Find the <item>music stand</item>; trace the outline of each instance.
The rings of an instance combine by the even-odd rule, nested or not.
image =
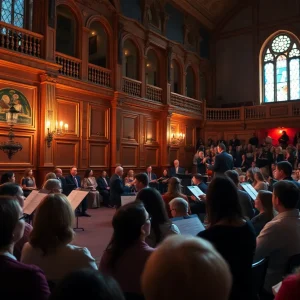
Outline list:
[[[76,208],[80,205],[84,198],[88,195],[89,191],[83,190],[74,190],[68,195],[68,199],[71,205],[73,210],[76,211]],[[79,225],[79,217],[80,216],[76,215],[76,227],[72,229],[76,230],[80,230],[84,231],[84,229],[85,228],[77,226]]]
[[[183,188],[183,193],[186,194],[187,194],[187,186],[190,186],[191,184],[192,176],[193,178],[192,174],[182,174],[178,173],[180,174],[176,174],[176,178],[177,177],[181,180],[181,184]]]
[[[253,201],[255,200],[258,194],[258,193],[253,187],[250,183],[246,182],[244,182],[240,184],[244,191],[250,196]]]

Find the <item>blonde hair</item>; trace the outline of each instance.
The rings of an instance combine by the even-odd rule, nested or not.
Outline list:
[[[56,179],[57,178],[55,173],[51,172],[50,172],[46,174],[44,179],[44,183],[45,182],[50,179]]]
[[[50,191],[52,193],[60,193],[62,187],[61,184],[60,180],[56,179],[49,179],[44,183],[43,188],[44,189]]]
[[[199,294],[201,290],[201,298],[208,300],[227,300],[230,292],[232,282],[230,270],[226,262],[210,243],[200,238],[186,236],[174,235],[164,240],[160,246],[150,257],[146,263],[142,277],[142,290],[146,300],[164,300],[168,299],[177,300],[198,298]]]
[[[72,241],[74,236],[73,226],[74,220],[74,212],[66,196],[62,194],[48,194],[40,204],[37,209],[34,218],[33,229],[30,235],[30,244],[35,248],[39,248],[43,251],[44,255],[54,251],[59,246],[66,245]]]

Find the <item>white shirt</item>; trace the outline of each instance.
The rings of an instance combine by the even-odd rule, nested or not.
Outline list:
[[[176,174],[178,174],[178,167],[176,167],[175,170],[176,170]]]
[[[94,259],[88,249],[68,244],[68,245],[57,248],[55,252],[45,256],[41,250],[42,249],[34,248],[27,242],[24,246],[22,251],[21,262],[27,264],[32,264],[37,266],[41,268],[44,272],[46,276],[47,280],[51,281],[56,282],[60,280],[73,271],[84,268],[92,269],[96,270],[98,269]]]
[[[294,209],[289,211],[278,214],[273,220],[267,223],[257,238],[257,243],[256,252],[254,260],[258,261],[265,257],[269,257],[269,263],[265,281],[265,289],[270,292],[272,287],[279,282],[282,281],[288,260],[293,255],[300,253],[300,218],[298,209]]]

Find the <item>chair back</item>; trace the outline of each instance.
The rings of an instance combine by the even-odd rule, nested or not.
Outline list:
[[[291,256],[288,261],[286,267],[285,275],[288,275],[294,272],[294,269],[300,266],[300,253],[297,254],[292,256]]]
[[[268,266],[268,258],[265,258],[253,264],[252,265],[252,298],[255,299],[259,299],[259,295],[263,289],[264,284],[265,280],[265,277]]]

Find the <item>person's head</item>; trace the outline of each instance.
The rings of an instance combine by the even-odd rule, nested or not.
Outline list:
[[[121,177],[123,176],[123,168],[121,166],[117,166],[115,169],[115,174],[116,174]]]
[[[206,198],[208,217],[209,222],[211,226],[215,225],[217,223],[222,220],[234,221],[242,217],[242,212],[239,200],[236,186],[230,178],[226,177],[215,177],[211,182],[208,187]]]
[[[253,168],[249,168],[246,172],[246,180],[252,182],[254,182],[254,175]]]
[[[194,185],[199,185],[202,181],[202,174],[196,173],[198,174],[194,174],[192,178],[192,181]]]
[[[57,178],[58,177],[59,178],[63,176],[63,174],[62,169],[58,168],[55,168],[54,172]]]
[[[46,174],[44,180],[45,183],[48,179],[56,179],[57,177],[55,173],[51,172],[50,172]]]
[[[275,153],[278,154],[282,154],[282,150],[283,152],[282,147],[279,146],[275,148]]]
[[[74,166],[70,169],[70,173],[72,176],[76,176],[77,174],[77,168],[78,167]]]
[[[256,168],[256,163],[257,162],[253,161],[251,163],[251,168]]]
[[[299,201],[300,193],[299,189],[296,185],[296,184],[290,181],[282,180],[277,182],[276,182],[273,187],[273,195],[272,200],[274,209],[280,213],[289,210],[296,208]]]
[[[149,183],[149,179],[146,173],[140,173],[135,175],[135,185],[136,189],[138,192],[147,187]]]
[[[86,169],[84,174],[84,178],[92,177],[93,175],[93,170],[91,169]]]
[[[274,216],[274,211],[272,201],[272,192],[263,190],[262,190],[260,191],[259,191],[257,196],[255,200],[255,208],[259,210],[260,213],[264,212],[266,214],[272,219]]]
[[[25,199],[23,191],[21,187],[18,184],[9,182],[4,184],[0,187],[0,195],[3,196],[10,196],[16,199],[19,203],[22,208],[23,208],[24,204],[24,199]]]
[[[210,300],[228,300],[232,282],[230,269],[225,261],[222,257],[209,242],[203,239],[189,236],[174,235],[166,238],[160,246],[152,254],[146,263],[142,277],[142,290],[146,300],[160,300],[171,299],[175,300],[190,299],[195,299],[199,298],[199,291],[201,294],[201,299]]]
[[[282,180],[288,177],[291,177],[293,169],[292,164],[287,161],[282,161],[277,163],[276,168],[274,174],[275,179],[278,180]]]
[[[80,269],[69,274],[56,286],[54,291],[50,294],[49,300],[81,299],[98,300],[125,300],[124,296],[118,284],[112,277],[106,276],[99,272],[99,271],[87,269]],[[83,290],[82,286],[86,287]]]
[[[0,184],[2,184],[10,182],[14,183],[15,181],[15,174],[12,172],[7,172],[3,174],[2,174],[0,182]]]
[[[60,180],[56,179],[49,179],[44,183],[43,188],[44,189],[48,191],[50,191],[50,193],[60,193],[62,189],[61,183]]]
[[[134,171],[133,170],[129,170],[127,176],[130,177],[134,177]]]
[[[169,205],[172,217],[174,218],[176,217],[180,217],[187,216],[188,214],[189,207],[188,203],[185,199],[179,197],[172,199],[169,203]]]
[[[282,134],[285,135],[286,135],[286,131],[282,131]]]
[[[179,178],[175,177],[171,177],[168,181],[168,193],[169,193],[175,197],[180,196],[181,192],[181,182]]]
[[[113,267],[124,251],[135,243],[140,240],[144,240],[150,233],[151,227],[151,220],[148,213],[145,208],[144,203],[137,201],[120,207],[116,212],[114,216],[112,221],[113,231],[113,235],[111,240],[107,248],[110,253],[110,265]]]
[[[225,173],[226,176],[231,179],[236,186],[238,186],[240,182],[239,177],[239,175],[237,171],[233,170],[227,170]]]
[[[226,146],[222,143],[220,143],[217,148],[218,153],[222,153],[220,152],[226,151]]]
[[[169,170],[165,169],[163,171],[163,175],[165,178],[168,174],[168,171]]]
[[[33,175],[33,170],[31,168],[27,168],[24,173],[24,177],[32,177]]]
[[[147,173],[151,173],[152,171],[152,166],[148,166],[147,169]]]
[[[137,194],[136,201],[140,201],[144,204],[145,208],[151,217],[152,218],[151,223],[153,230],[155,234],[157,243],[161,241],[162,237],[160,226],[162,224],[169,222],[169,220],[166,209],[165,204],[160,194],[156,189],[150,188],[144,188]]]
[[[198,155],[200,159],[201,157],[201,159],[204,158],[204,152],[203,151],[199,151]]]
[[[24,233],[25,223],[23,215],[23,211],[18,201],[14,197],[6,196],[0,196],[0,251],[6,251],[18,241],[22,238]]]
[[[57,247],[69,244],[73,240],[74,234],[73,228],[75,215],[69,201],[65,195],[61,194],[48,194],[40,204],[36,210],[33,225],[33,229],[30,236],[30,244],[35,248],[40,248],[46,256],[50,252],[54,251]]]
[[[254,174],[254,180],[257,182],[264,182],[265,180],[265,179],[261,171],[259,170],[260,171],[255,171]]]
[[[174,166],[175,168],[179,167],[179,160],[175,159],[177,160],[174,160]]]

